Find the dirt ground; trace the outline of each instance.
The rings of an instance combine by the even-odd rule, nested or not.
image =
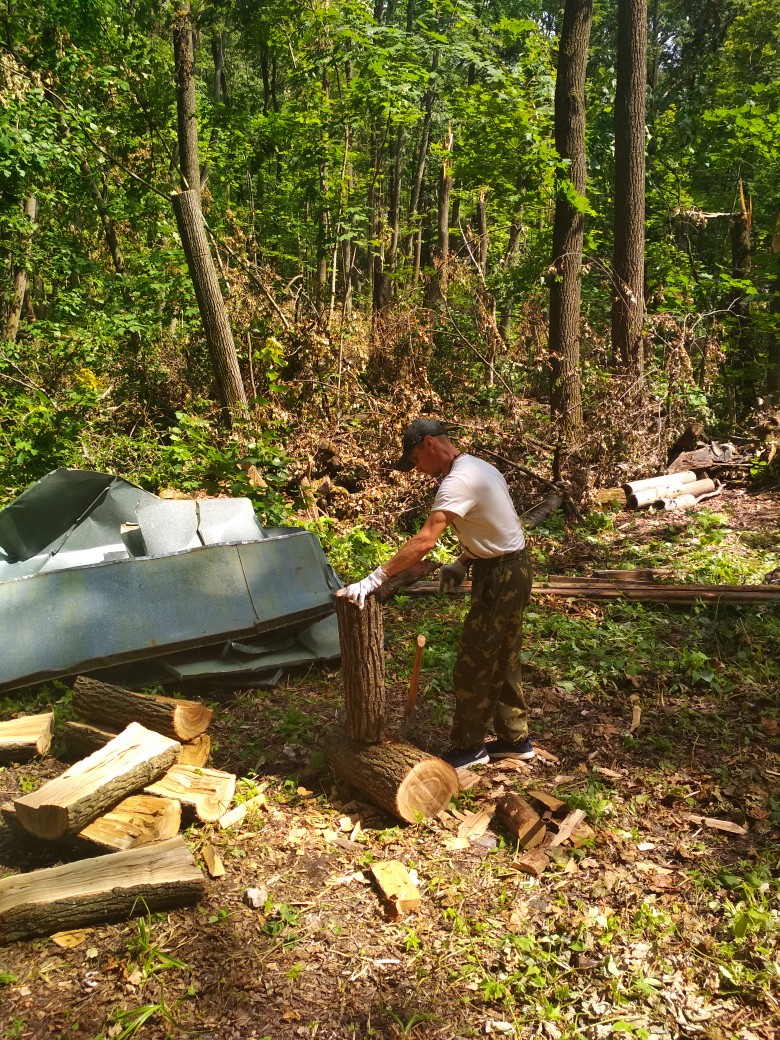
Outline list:
[[[540,754],[531,764],[494,763],[473,773],[453,810],[421,824],[403,825],[334,779],[319,750],[324,732],[341,718],[339,672],[290,676],[271,690],[214,692],[213,765],[239,775],[239,797],[264,793],[266,801],[234,828],[192,824],[184,834],[199,863],[204,844],[211,843],[225,863],[225,876],[208,879],[204,902],[193,908],[0,947],[0,1037],[9,1038],[196,1037],[202,1040],[394,1038],[463,1038],[489,1035],[600,1040],[616,1031],[635,1037],[772,1040],[780,1029],[780,924],[776,882],[780,844],[780,689],[752,683],[726,696],[704,690],[634,689],[641,702],[641,723],[632,735],[632,685],[596,702],[563,685],[551,686],[532,667],[527,678],[533,735]],[[540,788],[586,810],[593,837],[556,858],[539,878],[515,870],[516,845],[494,819],[481,833],[473,814],[489,810],[504,791]],[[388,733],[400,734],[414,636],[432,621],[455,631],[464,604],[409,597],[386,607]],[[447,660],[434,656],[424,662],[418,706],[406,736],[428,751],[446,749],[450,704],[441,679]],[[416,880],[422,897],[419,911],[394,918],[371,881],[370,864],[379,860],[400,860]],[[778,528],[780,496],[732,493],[727,504],[734,528],[766,534]],[[66,767],[53,757],[0,771],[0,803]],[[676,514],[628,515],[619,536],[640,542],[686,520]],[[39,852],[20,846],[0,832],[0,864],[7,874],[43,865]],[[535,608],[560,617],[590,611],[597,627],[602,607],[574,602]],[[560,553],[560,567],[587,573],[581,550]],[[730,833],[691,817],[736,823],[740,833]],[[260,909],[250,907],[243,896],[249,888],[260,889]],[[707,625],[706,609],[692,623]],[[723,912],[740,904],[742,916]]]

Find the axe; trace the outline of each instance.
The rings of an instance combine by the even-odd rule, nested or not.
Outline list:
[[[416,639],[416,646],[410,685],[407,697],[404,715],[404,721],[408,722],[414,710],[418,690],[421,664],[424,648],[426,644],[426,639],[424,635],[418,635]]]

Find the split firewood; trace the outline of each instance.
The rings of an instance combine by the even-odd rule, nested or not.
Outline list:
[[[326,739],[326,751],[332,770],[372,801],[406,822],[413,822],[435,816],[459,793],[458,774],[451,765],[405,742],[384,742],[380,744],[368,744],[351,740],[342,730],[329,733]]]
[[[697,825],[706,827],[737,836],[745,836],[748,832],[745,828],[731,821],[702,816],[697,814],[689,813],[683,813],[683,818]]]
[[[68,760],[75,760],[87,756],[102,747],[116,736],[116,732],[73,720],[65,720],[58,728],[58,733],[64,746],[64,752]],[[177,758],[177,763],[201,767],[206,765],[210,756],[211,738],[206,732],[188,741],[181,743]]]
[[[30,833],[38,837],[53,840],[77,833],[103,813],[161,776],[175,761],[179,746],[177,742],[132,722],[124,731],[99,750],[72,766],[62,774],[36,791],[14,800],[14,804],[20,824]]]
[[[211,877],[216,878],[224,876],[226,872],[224,864],[221,858],[211,844],[205,844],[201,850],[204,862]]]
[[[206,892],[204,878],[182,838],[177,836],[165,841],[103,856],[0,879],[0,943],[7,943],[58,932],[196,904]]]
[[[514,870],[535,877],[540,876],[545,870],[549,866],[550,858],[543,849],[537,848],[533,850],[525,852],[520,856],[514,859],[511,865]]]
[[[532,807],[519,795],[514,792],[509,792],[496,803],[496,814],[499,819],[517,840],[523,849],[530,849],[538,845],[544,840],[546,833],[546,826],[544,822]]]
[[[205,732],[190,740],[182,743],[178,755],[177,763],[181,765],[188,765],[196,767],[203,767],[207,765],[211,751],[211,737]]]
[[[87,722],[120,726],[136,720],[147,727],[179,741],[189,741],[206,731],[212,717],[212,710],[200,702],[138,693],[105,683],[86,676],[80,676],[74,684],[72,702],[74,710]]]
[[[43,757],[50,749],[54,717],[53,713],[49,712],[0,722],[0,762],[23,762],[38,755]]]
[[[179,831],[181,820],[181,804],[176,800],[148,795],[134,795],[125,799],[108,812],[99,817],[78,833],[78,838],[112,851],[121,851],[174,837]]]
[[[586,814],[583,810],[575,809],[569,813],[560,825],[557,833],[547,845],[548,848],[553,848],[561,845],[572,838],[574,832],[586,819]]]
[[[371,871],[376,881],[388,910],[396,917],[419,909],[421,904],[421,896],[419,890],[412,879],[406,867],[398,861],[384,861],[371,864]]]
[[[154,782],[146,786],[146,793],[175,799],[194,810],[196,816],[203,822],[216,822],[224,815],[233,799],[236,783],[236,775],[217,770],[176,764],[171,766],[166,773]]]
[[[536,790],[529,790],[525,792],[526,796],[541,805],[553,815],[559,814],[561,811],[566,809],[566,802],[546,792],[534,789]]]

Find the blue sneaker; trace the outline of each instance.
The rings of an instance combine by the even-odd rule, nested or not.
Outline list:
[[[507,759],[530,761],[536,756],[530,738],[526,737],[521,740],[513,742],[498,738],[487,742],[484,749],[492,761]]]
[[[491,760],[484,744],[480,744],[474,747],[466,749],[454,749],[443,756],[443,759],[456,769],[472,768],[473,766],[486,764]]]

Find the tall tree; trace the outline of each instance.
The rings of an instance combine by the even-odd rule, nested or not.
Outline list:
[[[583,423],[581,378],[579,366],[580,350],[580,306],[586,175],[585,128],[585,86],[588,50],[593,11],[593,0],[566,0],[560,37],[555,96],[555,144],[560,160],[554,216],[549,328],[549,358],[551,381],[551,412],[557,423],[557,440],[555,458],[556,475],[560,476],[565,457],[573,451],[581,435]]]
[[[612,312],[612,346],[615,367],[629,376],[633,397],[640,391],[643,374],[644,274],[645,225],[645,134],[647,38],[647,0],[619,0],[617,21],[617,55],[615,113],[615,161],[613,291]]]

